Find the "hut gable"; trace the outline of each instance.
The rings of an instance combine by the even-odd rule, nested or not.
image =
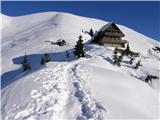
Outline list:
[[[125,43],[127,43],[127,41],[126,40],[122,40],[122,37],[126,36],[122,33],[122,32],[114,22],[111,22],[101,28],[95,35],[94,37],[93,35],[92,42],[92,43],[96,43],[102,45],[116,47],[125,47]]]

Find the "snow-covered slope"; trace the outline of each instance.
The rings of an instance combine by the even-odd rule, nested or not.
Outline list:
[[[52,12],[50,13],[43,13],[30,15],[19,17],[14,18],[14,17],[11,18],[10,25],[4,25],[8,27],[4,27],[6,28],[2,30],[2,37],[3,35],[2,44],[2,54],[3,58],[7,58],[7,61],[6,59],[2,59],[2,64],[8,64],[8,67],[3,67],[2,71],[3,73],[8,71],[9,70],[7,69],[12,70],[13,66],[12,62],[12,58],[22,55],[26,52],[28,54],[47,52],[57,51],[57,48],[55,48],[48,42],[46,41],[54,41],[54,42],[61,38],[61,39],[65,39],[69,45],[74,45],[77,40],[79,35],[82,33],[82,29],[87,30],[89,30],[91,26],[92,28],[96,30],[97,29],[105,23],[106,22],[102,22],[92,19],[85,18],[69,14],[63,13],[56,13]],[[84,38],[87,39],[87,36]],[[63,50],[58,50],[61,51]]]
[[[106,48],[102,46],[86,44],[85,46],[87,58],[76,60],[73,57],[72,50],[80,34],[83,36],[84,42],[90,41],[90,36],[81,31],[89,31],[91,27],[94,30],[98,30],[103,26],[108,23],[100,20],[82,17],[67,13],[53,12],[48,12],[44,13],[41,13],[17,17],[12,17],[1,15],[2,19],[2,24],[1,28],[2,34],[2,104],[1,108],[2,112],[2,119],[7,120],[40,120],[63,119],[76,119],[80,120],[93,118],[94,120],[101,119],[117,118],[121,119],[128,118],[149,118],[151,119],[158,118],[158,101],[159,79],[155,80],[149,85],[143,81],[148,73],[160,77],[159,72],[159,55],[151,49],[155,46],[158,46],[159,42],[158,42],[122,25],[118,25],[125,35],[124,39],[128,40],[133,51],[141,52],[141,57],[136,58],[135,62],[141,59],[142,67],[137,70],[127,63],[128,59],[126,56],[124,59],[121,67],[119,67],[112,65],[113,48]],[[22,72],[21,65],[22,57],[26,53],[33,69],[27,72]],[[52,60],[46,67],[40,67],[40,60],[43,53],[49,53]],[[65,39],[67,45],[60,47],[51,43],[58,41],[58,39]],[[66,58],[66,50],[68,50],[70,54],[70,58]]]
[[[51,45],[46,42],[47,41],[56,41],[56,40],[61,38],[66,40],[69,45],[73,45],[75,44],[77,40],[79,35],[81,34],[85,37],[84,38],[85,41],[89,39],[89,36],[82,33],[82,30],[87,31],[91,28],[93,28],[93,30],[99,30],[102,26],[106,24],[107,22],[102,21],[94,19],[87,18],[76,16],[71,14],[63,13],[49,12],[51,13],[42,13],[17,17],[15,17],[1,16],[5,18],[1,22],[6,24],[4,24],[4,28],[2,31],[2,54],[3,58],[7,58],[7,60],[2,59],[2,64],[8,64],[8,68],[4,67],[3,66],[2,73],[6,72],[11,69],[12,71],[12,58],[22,55],[24,55],[24,51],[28,54],[38,53],[45,52],[50,52],[58,50]],[[125,35],[124,39],[128,40],[131,46],[131,48],[135,50],[140,52],[147,53],[149,48],[150,49],[156,44],[158,47],[158,42],[154,40],[136,32],[135,31],[121,25],[120,24],[120,28]],[[6,23],[4,22],[7,21]]]
[[[8,26],[10,26],[11,21],[11,17],[1,14],[0,15],[0,19],[1,17],[0,22],[0,26],[1,26],[0,30],[4,29]]]

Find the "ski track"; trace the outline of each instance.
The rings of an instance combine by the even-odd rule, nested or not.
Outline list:
[[[75,93],[74,91],[75,96],[79,101],[81,105],[81,113],[77,118],[77,120],[84,120],[89,119],[98,120],[102,120],[104,119],[103,114],[104,111],[106,111],[104,107],[94,98],[91,92],[91,90],[87,82],[90,78],[89,77],[86,73],[93,69],[85,70],[81,69],[81,67],[83,67],[84,63],[83,65],[84,61],[83,60],[79,60],[81,61],[77,63],[72,68],[70,71],[71,76],[74,88],[75,88]]]

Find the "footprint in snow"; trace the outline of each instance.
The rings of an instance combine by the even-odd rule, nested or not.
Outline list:
[[[41,91],[36,90],[32,90],[31,93],[31,98],[37,98],[42,96],[42,95]]]

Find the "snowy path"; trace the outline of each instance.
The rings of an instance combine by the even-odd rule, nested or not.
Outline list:
[[[84,63],[83,65],[84,61],[82,60],[80,60],[80,62],[75,63],[74,67],[71,68],[70,72],[73,84],[75,92],[74,90],[74,94],[76,98],[77,98],[81,106],[81,113],[77,118],[77,120],[82,120],[89,119],[100,120],[104,119],[103,116],[103,112],[106,111],[104,107],[100,105],[100,103],[96,100],[94,96],[92,95],[91,90],[88,83],[89,79],[89,75],[87,74],[86,73],[93,69],[84,70],[80,67],[83,67]]]
[[[97,73],[102,75],[108,73],[111,70],[102,72],[98,73],[100,70],[95,65],[101,66],[106,65],[106,60],[103,65],[96,61],[103,59],[97,59],[93,65],[92,59],[88,58],[81,58],[75,61],[65,62],[52,62],[48,63],[46,67],[20,80],[22,87],[18,84],[14,86],[19,87],[16,91],[21,89],[23,94],[23,87],[27,81],[39,85],[35,87],[36,86],[32,85],[30,90],[29,95],[25,95],[30,99],[24,102],[12,104],[11,109],[8,113],[7,108],[4,103],[4,120],[102,120],[110,117],[108,116],[109,112],[113,112],[117,110],[118,108],[112,110],[113,106],[115,106],[111,103],[115,101],[114,100],[103,97],[104,93],[103,92],[108,88],[107,92],[108,91],[107,95],[113,94],[117,94],[115,90],[110,89],[110,86],[106,87],[102,90],[95,85],[104,81],[106,86],[111,85],[110,81],[114,82],[117,78],[111,77],[107,74],[107,79],[102,77],[92,77]],[[132,77],[124,77],[124,79],[118,81],[122,81],[121,83],[117,82],[119,84],[114,83],[113,88],[119,86],[123,86],[119,91],[120,91],[126,89],[126,81]],[[95,96],[95,94],[93,91],[96,87],[100,89],[98,89],[102,94],[100,97],[104,98],[100,100],[108,101],[103,106],[97,99],[98,95]],[[130,106],[130,108],[126,107],[127,112],[130,110],[141,110],[141,108],[135,108]],[[116,72],[116,75],[125,75],[120,73],[127,68],[123,68]],[[97,79],[102,79],[102,81],[92,85],[91,82],[99,80]],[[92,66],[96,67],[98,71],[97,70],[94,74],[94,70]],[[11,88],[9,91],[13,92],[15,88]],[[132,91],[134,88],[132,84],[130,90]],[[128,106],[127,103],[123,103],[125,107]],[[135,86],[136,81],[135,82],[131,81]],[[140,85],[144,83],[139,83],[136,86]],[[141,114],[135,114],[141,117]],[[127,96],[130,96],[130,91]],[[142,91],[143,94],[147,93]],[[21,97],[19,94],[16,96]],[[139,88],[143,88],[141,85]],[[155,101],[152,98],[151,101]],[[9,102],[7,100],[5,103]],[[110,105],[110,108],[107,107]],[[121,113],[118,114],[121,116]],[[16,101],[19,99],[15,99]],[[141,97],[138,98],[141,99]],[[142,115],[143,117],[143,111]],[[128,86],[127,89],[128,91]]]
[[[87,70],[89,73],[90,69],[84,70],[80,68],[84,65],[86,59],[81,59],[68,63],[67,62],[61,63],[55,63],[57,64],[51,63],[47,64],[47,67],[37,72],[36,72],[25,78],[28,81],[32,81],[37,84],[39,84],[38,88],[31,89],[29,95],[29,100],[28,100],[22,104],[18,103],[14,104],[12,107],[12,115],[11,113],[7,113],[5,120],[51,120],[64,119],[62,120],[69,119],[75,119],[80,120],[91,119],[102,120],[103,118],[103,113],[105,110],[99,103],[92,94],[89,86],[87,82],[89,79],[89,75],[86,74]],[[68,110],[72,110],[72,111],[76,110],[78,111],[73,113]],[[79,106],[74,106],[74,105],[77,101],[78,105]],[[79,111],[78,109],[77,107],[79,107]]]

